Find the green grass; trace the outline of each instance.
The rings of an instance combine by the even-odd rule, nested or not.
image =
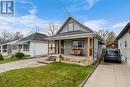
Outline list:
[[[0,60],[0,64],[11,62],[18,60],[17,58],[13,57],[14,58],[3,59],[5,60]]]
[[[81,66],[77,65],[70,64],[58,63],[53,63],[49,64],[45,66],[38,67],[32,68],[19,69],[11,71],[10,71],[3,73],[0,74],[0,87],[78,87],[86,77],[91,71],[94,67],[94,65],[93,65],[86,67]]]

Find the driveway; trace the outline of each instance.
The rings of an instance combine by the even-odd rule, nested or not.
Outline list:
[[[84,87],[130,87],[130,67],[126,64],[125,63],[121,64],[105,63],[103,63],[99,65],[90,78],[89,78]]]
[[[38,61],[42,62],[41,61],[47,62],[45,59],[47,58],[43,57],[41,58],[27,59],[17,61],[3,64],[0,64],[0,73],[3,72],[4,72],[15,69],[24,68],[33,67],[37,67],[42,65],[46,65],[47,64],[39,63]]]

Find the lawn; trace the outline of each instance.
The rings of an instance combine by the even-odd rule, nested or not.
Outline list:
[[[19,69],[11,71],[10,71],[3,73],[0,74],[0,87],[78,87],[81,83],[91,71],[94,67],[96,65],[92,65],[87,67],[76,65],[71,64],[57,63],[52,63],[50,64],[49,64],[45,66],[38,67],[32,68]]]
[[[0,64],[11,62],[18,60],[17,58],[13,57],[14,58],[3,59],[5,60],[0,60]]]

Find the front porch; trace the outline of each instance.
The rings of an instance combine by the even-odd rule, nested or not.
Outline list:
[[[13,42],[9,43],[0,45],[0,52],[5,58],[9,58],[13,55],[15,55],[15,53],[20,52],[24,53],[26,55],[30,55],[30,48],[29,50],[30,46],[29,44],[20,44],[16,42],[15,43]]]
[[[54,54],[51,53],[50,55],[50,49],[48,51],[48,55],[49,59],[51,57],[56,58],[60,58],[60,61],[63,62],[68,63],[72,63],[86,66],[89,65],[91,65],[93,63],[94,59],[94,38],[92,37],[87,37],[83,38],[79,38],[67,39],[54,40],[55,44],[55,50]],[[53,40],[49,41],[48,46],[48,48],[51,48],[50,45],[51,47],[51,41]]]

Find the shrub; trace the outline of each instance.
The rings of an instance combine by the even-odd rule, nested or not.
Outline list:
[[[0,54],[0,60],[4,60],[4,58],[2,54]]]
[[[24,53],[19,52],[18,51],[15,55],[16,58],[21,59],[25,56]]]

